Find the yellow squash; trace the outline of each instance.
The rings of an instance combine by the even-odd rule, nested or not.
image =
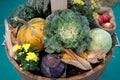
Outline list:
[[[24,21],[24,20],[17,18],[15,19],[19,19],[17,20],[21,22],[25,24],[24,25],[20,27],[19,31],[18,29],[17,37],[17,41],[21,44],[26,43],[30,43],[30,44],[35,46],[40,50],[44,49],[43,48],[42,40],[43,34],[43,29],[45,24],[45,20],[41,18],[34,18],[27,22]]]

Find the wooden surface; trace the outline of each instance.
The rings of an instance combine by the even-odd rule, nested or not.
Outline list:
[[[56,11],[57,10],[62,10],[67,9],[67,0],[51,0],[51,7],[52,13]]]

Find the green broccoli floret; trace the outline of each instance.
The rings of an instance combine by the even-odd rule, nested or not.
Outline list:
[[[87,47],[90,42],[90,37],[88,35],[90,30],[89,25],[89,23],[86,17],[82,16],[80,13],[76,12],[75,13],[71,10],[67,9],[68,10],[59,10],[50,15],[46,18],[46,22],[44,30],[44,34],[43,41],[45,49],[46,52],[51,53],[57,52],[61,52],[63,48],[69,48],[73,50],[77,53],[79,53],[85,51]]]

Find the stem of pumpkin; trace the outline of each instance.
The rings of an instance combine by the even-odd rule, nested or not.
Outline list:
[[[12,18],[10,19],[13,20],[18,21],[22,23],[27,27],[29,26],[29,23],[24,20],[17,17]]]

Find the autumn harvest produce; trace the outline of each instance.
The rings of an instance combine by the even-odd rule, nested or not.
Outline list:
[[[101,14],[103,15],[99,15],[98,20],[99,24],[104,28],[111,29],[113,28],[113,26],[110,22],[110,16],[107,14]]]
[[[44,75],[48,77],[54,77],[52,78],[61,77],[59,76],[63,75],[63,73],[64,73],[66,68],[66,64],[61,61],[60,62],[59,55],[57,54],[50,54],[46,55],[43,59],[41,63],[41,70]]]
[[[95,18],[96,22],[95,20],[95,25],[93,26],[97,26],[95,27],[103,29],[107,31],[112,35],[113,34],[115,29],[116,29],[116,26],[113,13],[111,9],[112,8],[106,7],[102,7],[96,12],[98,13],[98,17]],[[93,22],[93,24],[94,24],[94,23]]]
[[[112,43],[112,39],[110,34],[106,31],[102,29],[98,28],[95,28],[91,30],[89,34],[91,39],[92,39],[89,46],[88,45],[88,50],[93,51],[94,51],[102,49],[104,50],[103,53],[106,54],[107,54],[110,49],[111,49]]]
[[[42,40],[43,34],[43,29],[45,24],[45,20],[41,18],[34,18],[32,19],[28,22],[25,21],[17,17],[13,18],[14,20],[22,22],[24,25],[20,27],[19,31],[17,33],[17,39],[18,43],[22,44],[25,43],[29,43],[33,45],[34,46],[35,46],[40,50],[44,49],[43,48]]]
[[[50,15],[46,18],[46,25],[44,29],[44,33],[43,42],[45,49],[46,52],[51,53],[57,52],[61,52],[63,48],[68,48],[72,49],[77,53],[83,52],[85,49],[86,51],[86,49],[90,42],[90,39],[88,35],[90,30],[89,25],[89,23],[86,17],[81,15],[81,14],[76,12],[75,14],[72,10],[66,9],[68,10],[57,11]]]
[[[108,24],[108,22],[112,23],[113,18],[113,14],[103,14],[97,11],[101,10],[100,6],[96,0],[67,0],[67,4],[68,5],[67,9],[63,9],[63,8],[60,4],[60,9],[53,11],[52,12],[51,5],[52,5],[56,4],[51,4],[52,2],[51,0],[27,0],[23,5],[19,7],[9,16],[10,18],[9,23],[5,18],[5,28],[6,32],[5,37],[5,44],[7,55],[11,62],[14,66],[16,70],[20,75],[23,80],[57,80],[55,79],[62,80],[95,80],[99,78],[104,69],[112,54],[113,49],[115,45],[115,37],[114,32],[111,34],[101,27],[97,28],[95,27],[102,26],[105,28],[110,28],[105,26],[110,24]],[[112,25],[112,28],[115,28],[115,25]],[[95,25],[90,25],[94,22]],[[66,1],[66,0],[60,0],[60,2],[62,1]],[[54,1],[56,2],[58,0],[53,0],[54,3]]]

